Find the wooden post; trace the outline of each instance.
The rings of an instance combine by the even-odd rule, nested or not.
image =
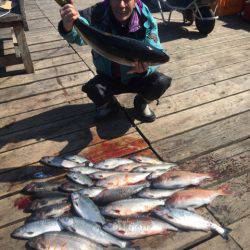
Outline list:
[[[22,58],[25,68],[28,74],[29,73],[34,73],[34,69],[33,62],[32,62],[28,46],[27,45],[26,39],[23,26],[21,25],[23,24],[18,24],[20,25],[13,26],[13,28],[18,44],[19,49],[21,53]]]

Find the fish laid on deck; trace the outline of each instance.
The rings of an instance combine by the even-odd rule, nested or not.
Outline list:
[[[33,214],[26,220],[26,224],[17,229],[12,233],[12,237],[30,239],[29,245],[37,249],[47,248],[51,247],[61,249],[66,246],[70,249],[103,249],[102,246],[107,247],[114,246],[120,248],[126,248],[132,240],[154,235],[167,235],[168,230],[177,232],[183,230],[215,231],[226,238],[229,230],[204,218],[198,214],[185,210],[179,209],[179,207],[187,209],[198,207],[209,203],[219,195],[229,195],[228,186],[222,186],[217,189],[185,189],[191,185],[199,185],[202,181],[214,177],[208,173],[197,173],[170,169],[177,165],[173,163],[165,163],[149,158],[133,158],[133,160],[124,158],[111,158],[98,163],[92,167],[80,166],[74,161],[75,167],[71,166],[67,174],[69,181],[54,182],[30,183],[22,191],[31,195],[31,204],[28,210]],[[147,161],[146,163],[133,162],[137,159]],[[78,169],[84,169],[89,173],[83,174]],[[134,172],[135,168],[139,168],[140,172]],[[62,157],[56,157],[56,161]],[[98,171],[94,173],[91,169]]]

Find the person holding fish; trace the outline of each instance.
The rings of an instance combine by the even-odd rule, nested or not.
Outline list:
[[[97,53],[96,50],[92,50],[93,61],[96,68],[97,75],[82,87],[82,91],[86,93],[96,106],[96,119],[98,120],[110,117],[119,111],[119,105],[114,95],[118,95],[124,93],[136,93],[134,101],[134,107],[137,119],[143,122],[153,122],[156,118],[153,110],[149,108],[149,103],[160,98],[169,87],[171,83],[171,78],[157,71],[157,66],[150,66],[146,63],[142,61],[138,61],[134,62],[132,67],[127,65],[120,64],[104,57]],[[79,12],[75,7],[72,0],[61,8],[60,12],[62,20],[59,22],[58,29],[60,34],[70,43],[75,43],[81,46],[86,42],[79,36],[74,27],[74,21],[78,19],[97,29],[111,34],[134,39],[141,41],[150,46],[163,51],[159,38],[157,24],[146,5],[139,0],[106,0]],[[126,53],[126,51],[121,51],[121,53]]]

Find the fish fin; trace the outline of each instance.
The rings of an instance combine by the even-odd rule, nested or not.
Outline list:
[[[229,189],[229,185],[227,184],[223,184],[225,185],[221,185],[219,188],[219,191],[220,195],[231,195],[232,193]]]
[[[224,228],[224,231],[222,235],[221,233],[222,238],[226,240],[228,240],[229,239],[228,234],[233,230],[229,228]]]

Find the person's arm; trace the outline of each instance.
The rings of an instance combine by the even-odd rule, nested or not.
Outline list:
[[[153,47],[161,50],[164,51],[164,50],[161,45],[158,32],[158,28],[157,24],[155,20],[150,12],[146,6],[146,8],[148,19],[148,20],[145,25],[147,26],[146,36],[144,42],[145,40],[145,43]],[[146,76],[151,74],[151,73],[155,71],[158,66],[150,66],[147,70]]]
[[[73,0],[70,0],[70,4],[67,4],[63,6],[60,10],[60,14],[62,19],[59,23],[58,25],[58,29],[61,36],[66,39],[69,43],[75,43],[79,45],[81,45],[85,44],[84,40],[79,36],[75,28],[74,27],[74,21],[79,18],[81,21],[89,25],[89,21],[80,15],[79,13],[73,4]]]

